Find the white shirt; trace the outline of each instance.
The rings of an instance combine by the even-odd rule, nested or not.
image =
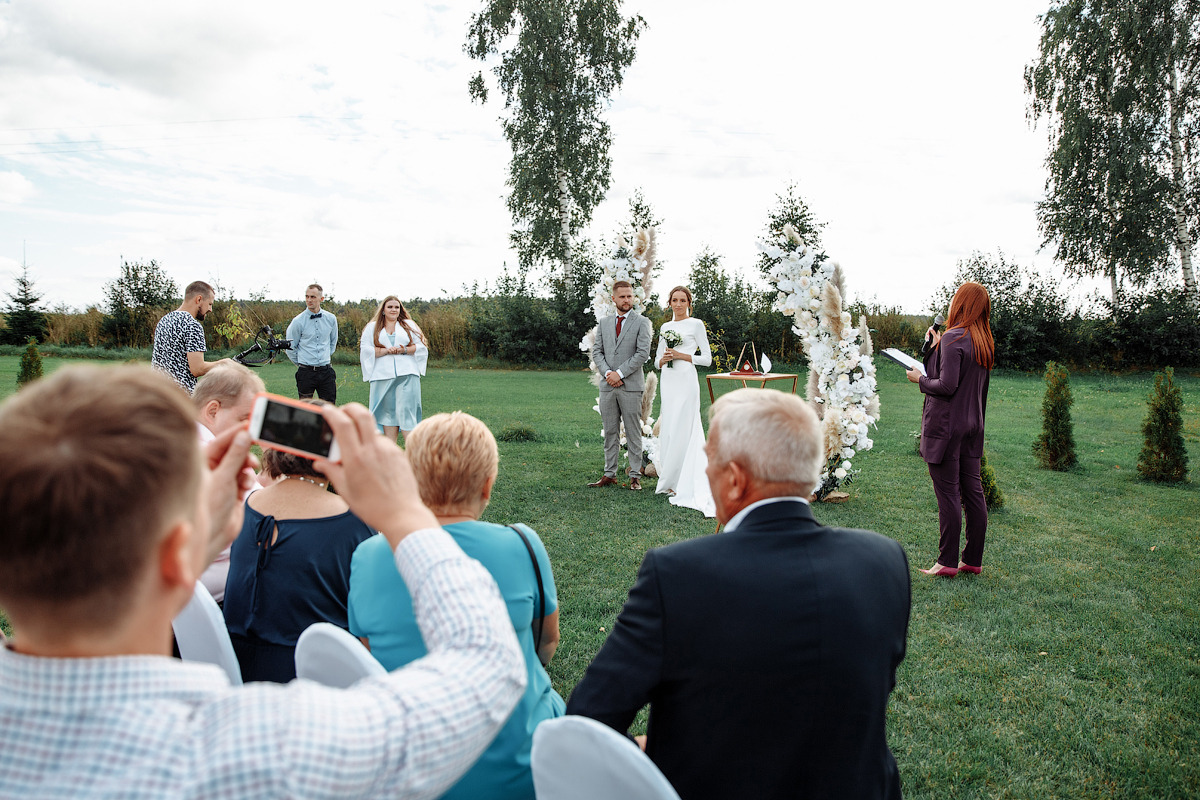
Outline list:
[[[403,325],[398,321],[395,328],[396,346],[405,347],[411,343],[416,345],[415,350],[412,354],[406,354],[376,356],[374,341],[374,320],[367,323],[360,338],[360,361],[364,381],[386,380],[403,375],[413,374],[423,376],[426,372],[429,350],[420,337],[420,328],[411,319],[407,322],[413,329],[414,335],[410,338]],[[388,339],[385,330],[381,335],[380,340],[384,347],[388,346]]]
[[[259,683],[231,688],[224,673],[214,665],[180,662],[164,656],[49,658],[23,655],[0,647],[0,726],[0,797],[247,798],[437,797],[456,781],[494,738],[522,694],[526,682],[525,667],[508,614],[492,577],[441,529],[427,529],[408,535],[394,553],[397,567],[412,592],[414,612],[430,654],[383,677],[361,681],[349,690],[331,689],[302,679],[285,685]]]
[[[745,507],[726,523],[723,532],[729,532],[737,528],[748,514],[755,509],[768,504],[780,502],[799,502],[808,505],[809,501],[806,498],[794,496],[780,496],[767,498],[757,501]]]

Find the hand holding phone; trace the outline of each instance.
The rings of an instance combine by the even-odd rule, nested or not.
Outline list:
[[[323,459],[336,463],[342,459],[338,441],[318,406],[278,395],[263,392],[256,395],[249,423],[250,436],[256,444],[314,460]]]

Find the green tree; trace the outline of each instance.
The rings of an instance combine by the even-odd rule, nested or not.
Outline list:
[[[16,292],[7,295],[11,302],[5,310],[6,329],[0,330],[0,344],[25,344],[31,337],[37,342],[45,341],[48,332],[48,323],[46,315],[38,306],[41,296],[35,293],[34,282],[30,276],[28,265],[23,265],[21,274],[16,277]]]
[[[1164,372],[1155,374],[1155,385],[1149,399],[1149,410],[1143,426],[1145,442],[1136,467],[1144,480],[1175,483],[1187,481],[1188,472],[1188,456],[1182,433],[1183,427],[1181,390],[1173,383],[1173,368],[1167,368]]]
[[[154,328],[158,318],[180,302],[179,288],[154,259],[144,262],[123,260],[120,275],[105,285],[106,308],[107,314],[102,325],[102,334],[107,345],[114,347],[145,347],[152,344]]]
[[[1200,220],[1200,154],[1193,145],[1200,126],[1200,0],[1056,0],[1041,18],[1040,57],[1024,71],[1031,121],[1048,118],[1050,145],[1044,198],[1038,205],[1039,226],[1047,244],[1057,245],[1057,257],[1072,275],[1108,275],[1115,301],[1121,276],[1140,287],[1172,266],[1172,250],[1180,265],[1186,290],[1193,303],[1200,305],[1200,295],[1192,266],[1194,231]]]
[[[763,237],[769,241],[775,240],[783,235],[784,227],[789,224],[801,238],[804,244],[820,251],[820,235],[827,223],[818,221],[805,200],[800,196],[798,184],[794,182],[788,184],[784,192],[776,196],[776,204],[768,212],[768,218]],[[759,259],[759,270],[764,274],[769,270],[771,263],[764,253]],[[823,253],[820,260],[824,260]]]
[[[590,220],[593,211],[611,184],[610,129],[600,114],[635,58],[635,42],[646,25],[640,16],[622,17],[619,0],[485,0],[483,9],[471,17],[465,53],[480,62],[499,55],[493,71],[505,100],[504,133],[512,148],[508,205],[516,228],[511,238],[525,267],[547,260],[562,263],[564,277],[570,277],[574,237]],[[470,97],[484,104],[489,89],[480,71],[469,82]]]
[[[1034,454],[1043,468],[1059,471],[1067,471],[1076,466],[1077,460],[1070,408],[1073,403],[1068,371],[1063,367],[1051,361],[1046,364],[1045,382],[1047,387],[1042,406],[1043,416],[1043,431],[1033,445]]]
[[[21,358],[17,382],[18,388],[43,376],[43,365],[35,337],[29,337],[26,349]]]

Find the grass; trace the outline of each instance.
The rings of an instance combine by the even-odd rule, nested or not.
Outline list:
[[[921,396],[896,367],[880,364],[882,414],[873,450],[854,459],[863,470],[846,505],[819,505],[816,516],[827,524],[873,529],[902,542],[913,565],[913,605],[908,648],[889,707],[889,736],[908,798],[1182,798],[1200,795],[1200,459],[1200,375],[1176,376],[1184,396],[1185,431],[1194,482],[1180,486],[1151,485],[1137,480],[1136,463],[1152,375],[1072,376],[1073,415],[1080,465],[1071,473],[1038,470],[1030,446],[1040,430],[1041,377],[999,373],[993,378],[988,409],[988,453],[1008,505],[991,516],[983,576],[934,581],[914,571],[936,558],[936,507],[925,465],[914,452],[911,433],[919,427]],[[562,612],[563,639],[549,672],[565,698],[607,636],[646,549],[712,531],[714,523],[648,492],[585,489],[602,470],[600,426],[586,372],[544,372],[435,368],[423,382],[425,414],[461,409],[480,417],[495,433],[520,425],[536,431],[537,441],[501,442],[501,474],[485,518],[498,522],[525,521],[537,529],[551,554]],[[367,390],[354,369],[340,367],[339,401],[366,401]],[[291,368],[279,364],[262,370],[270,389],[294,395]],[[17,358],[1,357],[0,395],[15,386]],[[47,373],[64,362],[47,358]]]

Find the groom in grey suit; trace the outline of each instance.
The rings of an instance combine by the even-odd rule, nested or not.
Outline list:
[[[613,300],[618,314],[600,321],[591,356],[601,376],[599,403],[605,438],[605,465],[603,477],[587,486],[602,487],[615,484],[620,450],[619,436],[620,422],[624,423],[630,466],[630,490],[640,490],[642,460],[641,407],[644,384],[643,364],[649,358],[652,330],[651,321],[632,309],[634,297],[631,283],[619,281],[613,285]]]

